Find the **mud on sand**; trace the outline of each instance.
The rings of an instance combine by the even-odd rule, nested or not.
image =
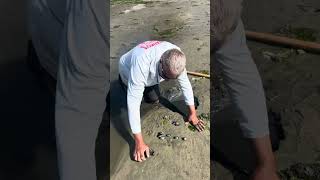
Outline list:
[[[156,1],[140,2],[139,7],[136,3],[116,2],[112,3],[111,10],[111,74],[115,75],[110,80],[116,80],[118,72],[117,66],[119,57],[140,42],[153,39],[169,41],[179,46],[185,53],[187,57],[187,70],[194,71],[210,72],[209,47],[209,0],[191,1]],[[155,155],[143,162],[139,163],[132,161],[129,155],[129,145],[125,144],[115,152],[111,152],[113,157],[121,154],[113,168],[112,179],[154,179],[155,176],[158,179],[209,179],[210,171],[210,134],[209,130],[210,124],[209,120],[206,121],[207,127],[205,131],[201,133],[192,131],[184,122],[182,115],[172,111],[161,105],[153,107],[143,115],[142,131],[144,135],[145,141],[155,152]],[[197,78],[189,76],[194,91],[194,95],[199,99],[200,105],[197,111],[199,116],[201,113],[205,118],[210,110],[209,102],[210,100],[210,83],[209,79]],[[162,141],[156,137],[159,131],[172,136]],[[172,83],[165,83],[161,85],[161,89],[164,93],[168,88],[172,87]],[[172,125],[172,120],[179,122],[181,126],[176,126]],[[181,140],[181,137],[187,137],[186,141]],[[174,136],[179,136],[179,139],[173,139]]]

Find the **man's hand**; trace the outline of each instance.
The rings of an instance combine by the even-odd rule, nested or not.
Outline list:
[[[188,122],[192,124],[199,132],[204,130],[205,126],[203,121],[198,119],[196,112],[195,107],[194,105],[190,105],[188,106],[189,108],[189,115],[187,121],[188,119]]]
[[[141,133],[137,133],[139,134],[134,134],[135,142],[135,148],[133,156],[134,156],[134,160],[140,162],[144,161],[145,160],[146,160],[145,154],[143,153],[146,153],[147,158],[150,157],[150,151],[149,147],[145,144],[143,140],[142,135]]]
[[[188,122],[192,124],[199,132],[204,130],[205,126],[203,121],[198,119],[197,115],[195,114],[190,114],[188,118]]]

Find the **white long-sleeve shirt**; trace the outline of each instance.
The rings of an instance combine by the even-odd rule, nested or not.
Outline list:
[[[122,80],[127,86],[127,101],[129,121],[131,129],[134,134],[141,132],[140,107],[145,87],[153,86],[165,80],[159,75],[159,70],[158,65],[161,57],[164,52],[170,49],[176,49],[180,50],[180,48],[175,45],[168,42],[162,41],[147,41],[138,45],[125,54],[120,58],[119,65],[119,72]],[[194,105],[194,98],[191,84],[188,78],[186,69],[177,79],[181,87],[185,101],[187,105]]]

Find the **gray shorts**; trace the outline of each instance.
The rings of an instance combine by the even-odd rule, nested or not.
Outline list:
[[[244,27],[242,21],[240,21],[234,31],[226,40],[222,47],[214,55],[216,66],[222,74],[226,86],[229,91],[232,103],[235,105],[237,113],[239,114],[239,123],[243,133],[245,136],[250,138],[261,137],[269,134],[268,120],[267,111],[264,92],[260,76],[256,66],[251,56],[251,54],[247,46]]]

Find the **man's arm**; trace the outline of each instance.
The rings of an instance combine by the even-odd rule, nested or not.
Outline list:
[[[188,78],[186,68],[182,73],[178,78],[179,79],[177,79],[182,90],[185,102],[188,106],[193,106],[194,104],[194,97],[192,87],[190,82]],[[193,108],[189,109],[192,110],[192,109]]]
[[[198,131],[200,131],[204,130],[204,122],[198,119],[197,116],[196,110],[194,104],[194,96],[191,84],[188,78],[186,68],[178,78],[178,81],[180,86],[182,90],[186,105],[187,105],[189,110],[188,121],[196,127]]]
[[[264,180],[265,179],[278,179],[276,177],[274,155],[273,156],[269,135],[268,118],[264,92],[261,79],[257,68],[251,56],[251,54],[246,44],[244,27],[240,20],[235,30],[219,50],[215,53],[216,67],[219,67],[223,74],[224,82],[229,90],[231,98],[236,107],[241,118],[239,118],[239,123],[244,136],[251,139],[255,148],[257,157],[259,163],[255,172],[256,174],[254,179]]]
[[[143,93],[145,88],[145,84],[147,80],[147,77],[149,73],[149,67],[145,60],[141,57],[132,57],[132,66],[131,66],[129,75],[128,80],[127,99],[128,115],[131,129],[133,134],[141,133],[141,128],[140,111],[140,107],[143,96]]]
[[[128,80],[127,100],[128,112],[129,121],[132,132],[134,134],[135,144],[135,150],[133,155],[135,160],[140,162],[145,160],[144,151],[149,157],[149,148],[144,142],[143,137],[141,131],[140,107],[142,99],[146,81],[149,73],[149,67],[145,60],[141,57],[133,57],[132,62],[132,66],[130,70],[130,74]]]
[[[257,158],[257,162],[256,169],[252,177],[253,179],[254,180],[259,180],[270,179],[275,180],[279,179],[279,178],[276,173],[277,170],[275,158],[273,155],[271,144],[269,136],[270,135],[266,135],[262,137],[257,137],[252,139],[254,147],[256,152]]]
[[[128,116],[131,129],[133,134],[141,133],[141,128],[140,111],[140,107],[143,95],[144,89],[144,85],[138,85],[131,82],[133,81],[129,78],[128,82],[127,97]]]

